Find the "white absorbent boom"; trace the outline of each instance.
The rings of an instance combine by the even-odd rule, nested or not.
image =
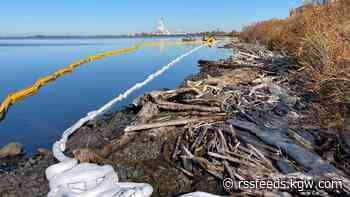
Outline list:
[[[53,156],[60,162],[46,169],[46,176],[49,181],[50,191],[48,195],[50,197],[147,197],[151,196],[153,189],[151,185],[144,183],[137,183],[119,182],[118,177],[112,166],[109,165],[99,166],[95,164],[85,163],[78,163],[78,161],[65,155],[64,152],[68,138],[83,125],[112,109],[117,103],[126,98],[133,92],[141,88],[150,82],[187,56],[188,56],[195,52],[205,45],[201,45],[181,55],[154,73],[148,76],[144,81],[137,83],[99,109],[91,112],[77,122],[72,126],[63,132],[61,139],[53,144]],[[215,197],[213,195],[200,192],[184,195],[190,197]]]

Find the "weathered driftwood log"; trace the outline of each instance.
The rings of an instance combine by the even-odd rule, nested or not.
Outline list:
[[[171,114],[175,116],[173,117],[186,116],[190,116],[188,115],[197,116],[224,116],[228,114],[224,113],[219,113],[207,112],[191,111],[184,111],[182,112],[174,112]]]
[[[212,107],[197,105],[191,105],[175,103],[161,100],[157,100],[156,103],[157,103],[159,108],[172,111],[194,111],[209,112],[213,112],[215,113],[223,111],[218,107]]]
[[[149,96],[155,100],[167,100],[181,95],[184,94],[192,92],[193,93],[198,94],[197,90],[189,87],[184,87],[186,88],[181,88],[173,90],[163,91],[153,91],[145,94],[145,97]]]
[[[141,130],[145,130],[149,129],[162,127],[173,126],[185,125],[191,123],[199,122],[203,121],[210,122],[223,121],[225,118],[225,116],[209,116],[207,117],[201,117],[188,119],[184,119],[174,120],[163,122],[154,123],[144,124],[129,126],[125,128],[125,132],[137,131]]]
[[[253,55],[253,54],[240,51],[240,52],[237,53],[240,55],[245,56],[256,59],[260,59],[262,58],[256,55]]]
[[[183,99],[185,100],[180,100],[183,102],[188,104],[197,105],[206,105],[211,106],[220,107],[222,102],[220,100],[214,99]]]
[[[179,88],[174,90],[162,91],[154,91],[146,93],[145,94],[141,96],[136,98],[133,102],[134,105],[138,106],[142,106],[146,104],[147,102],[151,102],[155,103],[156,100],[167,100],[175,97],[180,96],[187,93],[199,94],[198,90],[195,89],[190,87],[186,87],[182,88]]]

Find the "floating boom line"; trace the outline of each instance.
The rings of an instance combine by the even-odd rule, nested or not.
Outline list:
[[[152,46],[167,45],[181,45],[202,44],[204,41],[183,42],[179,41],[171,41],[167,41],[149,42],[145,42],[140,44],[136,44],[131,47],[105,52],[97,55],[87,57],[87,58],[78,61],[63,68],[58,70],[55,72],[44,77],[40,78],[31,86],[10,94],[8,95],[0,105],[0,122],[3,120],[7,112],[11,106],[24,99],[27,97],[35,95],[41,88],[45,86],[49,83],[56,80],[66,74],[71,73],[76,69],[82,65],[85,64],[112,56],[115,56],[132,52],[136,51],[144,47]]]

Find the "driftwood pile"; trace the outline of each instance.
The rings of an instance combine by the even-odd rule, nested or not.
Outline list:
[[[236,184],[226,192],[237,195],[276,196],[283,196],[316,194],[320,196],[330,196],[337,194],[350,195],[349,164],[349,139],[332,138],[333,142],[339,142],[340,151],[326,151],[332,154],[339,154],[346,159],[341,162],[336,162],[333,156],[329,158],[319,146],[324,144],[324,136],[336,137],[336,134],[323,134],[319,131],[307,130],[308,125],[303,125],[301,120],[307,118],[303,113],[305,103],[296,92],[289,87],[288,70],[294,67],[284,55],[274,53],[256,45],[249,45],[238,43],[233,43],[235,55],[225,60],[213,61],[199,61],[200,65],[207,75],[195,80],[188,80],[185,85],[175,90],[155,91],[145,94],[134,101],[134,105],[140,108],[135,120],[130,126],[126,127],[123,135],[112,143],[121,147],[127,143],[140,132],[147,132],[155,129],[165,135],[170,131],[178,131],[170,153],[164,156],[183,173],[190,177],[194,177],[209,173],[220,185],[225,178],[231,178]],[[238,182],[246,180],[262,180],[330,180],[341,181],[341,188],[320,189],[316,187],[308,190],[290,187],[265,190],[238,187]]]
[[[168,157],[182,172],[191,177],[197,176],[203,173],[208,173],[220,181],[228,177],[236,181],[266,179],[274,180],[281,179],[307,180],[312,179],[316,181],[325,180],[341,181],[341,188],[332,188],[321,190],[317,188],[307,191],[294,188],[276,188],[269,191],[253,189],[232,188],[231,192],[244,194],[284,196],[291,194],[307,195],[311,193],[326,196],[342,193],[349,196],[350,188],[349,174],[338,169],[326,159],[317,154],[317,136],[301,130],[303,125],[298,125],[298,120],[304,118],[298,107],[303,101],[290,90],[286,73],[292,66],[284,55],[276,55],[270,51],[255,45],[235,44],[235,55],[229,59],[216,61],[200,61],[201,67],[220,69],[215,77],[209,75],[204,79],[197,81],[188,81],[185,86],[176,90],[151,92],[138,99],[137,104],[142,107],[134,124],[124,130],[129,134],[143,130],[173,126],[185,126],[185,132],[179,133],[176,141],[173,145],[172,154]],[[345,145],[347,140],[340,139]],[[283,191],[289,193],[277,193]],[[347,150],[343,144],[343,149]]]

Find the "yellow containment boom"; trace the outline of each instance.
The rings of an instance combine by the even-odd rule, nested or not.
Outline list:
[[[209,47],[210,46],[214,45],[215,41],[216,43],[216,39],[213,35],[209,35],[211,36],[207,36],[209,37],[205,39],[204,37],[203,39],[204,43],[205,41]]]
[[[4,119],[5,115],[9,108],[17,102],[29,96],[35,95],[39,90],[42,87],[64,75],[72,72],[77,68],[82,65],[94,61],[103,59],[107,57],[114,56],[131,52],[133,52],[141,48],[149,46],[170,45],[178,45],[201,44],[206,44],[210,45],[213,40],[208,39],[205,41],[193,41],[189,42],[173,41],[169,41],[147,42],[139,44],[135,44],[134,46],[127,48],[120,49],[106,52],[96,55],[88,57],[82,60],[76,62],[51,74],[41,78],[36,81],[33,85],[29,87],[13,93],[9,94],[5,99],[0,105],[0,121]]]

